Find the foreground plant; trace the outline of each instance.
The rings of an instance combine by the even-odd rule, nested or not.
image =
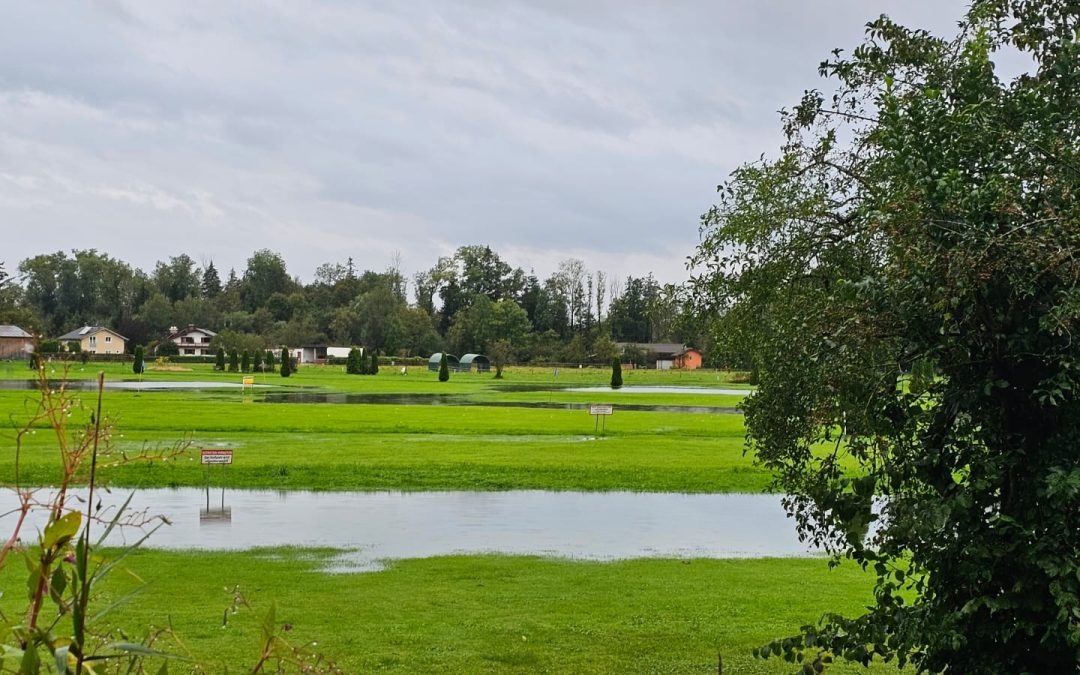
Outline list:
[[[113,622],[115,611],[139,595],[145,584],[117,599],[101,602],[102,584],[167,520],[128,509],[131,497],[113,512],[102,506],[99,470],[131,462],[166,461],[183,456],[191,441],[180,441],[170,446],[127,452],[114,443],[113,425],[102,413],[104,374],[98,373],[96,399],[87,424],[71,432],[67,422],[83,405],[67,386],[66,369],[58,382],[51,382],[42,363],[37,369],[38,399],[27,406],[27,417],[16,425],[14,441],[15,466],[12,489],[18,505],[0,518],[12,530],[0,549],[0,572],[16,557],[22,558],[28,571],[26,610],[10,616],[0,614],[0,672],[37,673],[167,673],[169,662],[183,659],[185,672],[204,672],[189,656],[180,639],[169,628],[141,627],[126,630]],[[273,663],[276,672],[339,673],[331,661],[292,648],[274,629],[274,608],[262,619],[265,632],[254,673]],[[46,488],[23,485],[20,468],[27,438],[42,429],[53,432],[61,468],[55,486]],[[136,528],[143,534],[134,544],[110,551],[108,558],[100,552],[110,534],[118,528]],[[37,512],[46,515],[33,545],[22,543]]]
[[[946,40],[881,19],[869,24],[868,40],[845,59],[838,50],[820,71],[840,84],[831,97],[811,90],[784,120],[787,140],[781,159],[744,166],[720,190],[720,203],[703,218],[703,241],[694,262],[702,273],[694,282],[704,312],[720,319],[717,332],[731,351],[751,353],[761,386],[745,405],[749,448],[772,470],[804,537],[877,572],[875,604],[861,617],[834,616],[759,651],[800,663],[808,673],[822,669],[834,655],[866,664],[875,658],[913,664],[918,671],[1072,673],[1080,659],[1080,270],[1080,15],[1074,3],[1045,0],[975,0],[956,39]],[[1018,53],[1029,71],[1005,83],[995,73],[993,59],[1002,52]]]

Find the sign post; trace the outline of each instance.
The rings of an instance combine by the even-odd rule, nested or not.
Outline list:
[[[227,466],[233,464],[233,448],[201,448],[200,453],[200,463],[207,467],[206,474],[206,509],[200,511],[200,523],[218,521],[231,522],[231,510],[225,506],[224,497],[225,490],[224,480],[221,489],[221,503],[220,510],[212,510],[210,506],[210,471],[209,466],[214,465]]]
[[[606,417],[613,414],[613,405],[609,404],[590,404],[589,409],[589,414],[595,417],[594,432],[595,434],[599,428],[601,434],[603,434],[606,429]],[[602,417],[604,421],[604,427],[600,429],[600,421]]]

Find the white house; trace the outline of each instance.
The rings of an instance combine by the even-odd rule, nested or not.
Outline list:
[[[198,328],[191,323],[184,329],[180,330],[175,326],[169,327],[169,333],[165,339],[178,345],[180,356],[207,356],[212,355],[210,344],[212,338],[218,334],[207,329]]]

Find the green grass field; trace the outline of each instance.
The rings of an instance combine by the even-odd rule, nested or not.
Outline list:
[[[642,560],[602,563],[501,556],[446,557],[400,561],[380,573],[328,575],[318,570],[328,551],[271,550],[240,553],[180,553],[142,551],[129,558],[128,567],[152,583],[144,593],[112,618],[122,626],[162,626],[170,622],[192,653],[212,673],[250,668],[257,657],[259,616],[276,602],[278,621],[294,627],[285,635],[293,645],[305,645],[337,660],[346,672],[455,673],[716,673],[717,654],[723,654],[726,673],[790,673],[792,666],[781,661],[753,659],[750,649],[819,619],[822,609],[855,611],[869,598],[870,578],[853,565],[830,571],[823,559],[695,560]],[[223,615],[236,585],[257,610],[234,615],[223,629]],[[134,586],[122,574],[100,600],[103,605]],[[18,589],[18,573],[3,576],[6,607]],[[854,673],[863,669],[839,667],[833,672]]]
[[[338,490],[373,489],[528,489],[714,492],[756,492],[766,489],[770,476],[743,456],[743,427],[740,415],[619,411],[620,402],[682,406],[735,406],[739,397],[693,394],[574,393],[553,388],[549,371],[510,371],[502,384],[489,376],[457,374],[446,384],[427,371],[403,377],[388,370],[375,377],[346,376],[337,367],[306,367],[294,378],[266,375],[267,381],[308,392],[348,392],[356,394],[408,394],[422,397],[443,392],[475,405],[365,405],[317,403],[264,403],[260,397],[235,390],[106,392],[105,409],[118,428],[114,441],[119,449],[130,452],[186,439],[193,443],[192,454],[178,461],[157,464],[135,463],[105,470],[105,478],[115,485],[134,487],[191,486],[205,483],[205,472],[197,461],[197,448],[204,445],[235,447],[235,464],[214,477],[230,487]],[[43,428],[29,441],[23,464],[25,482],[46,484],[54,480],[58,460],[50,436]],[[537,409],[483,405],[516,401],[526,403],[614,402],[616,413],[605,421],[605,434],[594,434],[595,420],[584,410]],[[645,384],[693,384],[717,383],[718,373],[678,374],[652,371],[629,371]],[[10,423],[17,422],[35,396],[32,391],[0,391],[0,410]],[[559,376],[560,384],[595,386],[604,382],[605,372],[587,370]],[[238,375],[216,373],[206,364],[185,375],[190,380],[237,381]],[[130,379],[119,364],[106,364],[109,379]],[[12,454],[0,456],[0,475],[11,475]],[[71,416],[72,425],[86,420],[88,405]],[[174,373],[153,373],[147,379],[178,379]],[[542,391],[519,391],[520,386],[547,387]],[[91,392],[83,392],[84,405],[92,399]]]
[[[127,628],[171,624],[209,673],[249,668],[257,658],[258,617],[241,612],[224,628],[221,620],[235,585],[263,612],[276,602],[278,622],[292,624],[288,639],[336,658],[347,672],[648,673],[711,673],[722,653],[727,673],[787,673],[791,664],[752,659],[750,649],[815,621],[826,611],[857,611],[870,597],[872,580],[853,566],[830,571],[824,559],[573,561],[511,556],[464,556],[398,561],[381,572],[327,575],[322,566],[335,552],[285,549],[238,552],[137,552],[127,565],[151,586],[112,619]],[[468,405],[377,405],[264,402],[262,395],[220,390],[152,392],[106,391],[104,408],[115,425],[114,448],[130,453],[187,439],[193,446],[234,447],[235,465],[213,471],[214,484],[240,488],[312,489],[497,490],[519,489],[757,492],[767,489],[771,477],[743,453],[744,428],[741,415],[619,410],[625,404],[735,407],[742,397],[688,393],[568,392],[566,387],[603,386],[610,375],[603,369],[562,370],[557,378],[547,369],[509,369],[502,383],[489,376],[456,374],[445,384],[420,367],[403,376],[388,367],[375,377],[348,376],[338,367],[303,367],[295,377],[255,376],[273,388],[260,391],[429,397],[444,394]],[[102,468],[108,482],[122,487],[201,486],[208,476],[193,453],[167,463],[138,462]],[[0,483],[9,485],[14,475],[13,430],[35,398],[30,390],[0,390],[0,445]],[[39,427],[28,439],[21,463],[23,485],[55,482],[59,459],[50,429]],[[741,388],[720,372],[626,371],[625,385]],[[0,606],[10,613],[24,595],[23,565],[9,564],[0,574]],[[592,402],[616,405],[603,435],[594,433],[594,420],[586,411],[506,406]],[[143,379],[238,382],[240,375],[196,365],[188,372],[148,372]],[[99,608],[129,590],[133,579],[120,574],[98,600]],[[71,412],[72,429],[86,421],[93,393],[83,392],[84,407]],[[0,379],[26,379],[29,372],[18,364],[2,364]],[[136,379],[127,366],[105,364],[109,380]],[[91,379],[99,368],[96,364],[71,370],[70,379]],[[862,672],[841,665],[832,672]]]

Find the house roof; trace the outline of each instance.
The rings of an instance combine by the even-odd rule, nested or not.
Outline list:
[[[0,325],[0,338],[32,338],[33,336],[18,326],[10,325]]]
[[[208,329],[200,328],[193,325],[188,325],[187,327],[168,334],[165,339],[172,339],[176,337],[181,337],[192,332],[199,332],[212,337],[216,336],[217,333]]]
[[[85,337],[94,335],[100,332],[106,331],[115,335],[125,341],[129,340],[115,331],[106,327],[98,326],[84,326],[61,336],[57,339],[61,341],[80,341]]]
[[[615,343],[618,348],[625,349],[628,345],[646,352],[650,352],[659,355],[676,355],[681,353],[686,350],[686,345],[679,343],[638,343],[621,342]]]

